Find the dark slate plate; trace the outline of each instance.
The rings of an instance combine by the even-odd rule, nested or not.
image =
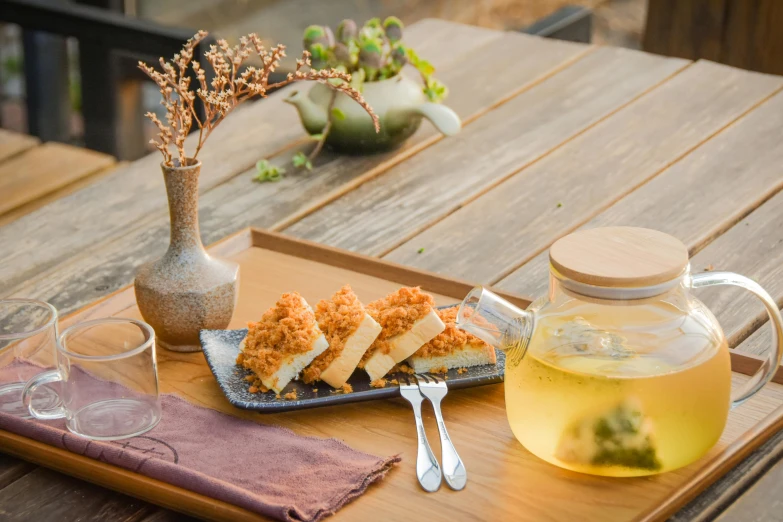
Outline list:
[[[352,393],[345,393],[333,389],[323,381],[308,385],[300,381],[293,381],[286,386],[281,395],[296,389],[298,399],[294,400],[278,399],[274,391],[252,394],[248,392],[248,382],[244,379],[251,372],[235,364],[239,350],[239,345],[247,333],[247,329],[240,330],[201,330],[200,335],[201,345],[209,366],[223,392],[233,406],[243,409],[254,410],[266,413],[273,413],[324,406],[396,397],[400,395],[398,386],[389,384],[384,388],[372,388],[368,377],[364,371],[355,371],[348,381],[353,389]],[[447,385],[451,390],[503,382],[504,377],[505,357],[504,353],[496,350],[497,364],[467,368],[467,373],[459,374],[456,369],[448,371]],[[389,375],[386,379],[392,379],[397,376]]]

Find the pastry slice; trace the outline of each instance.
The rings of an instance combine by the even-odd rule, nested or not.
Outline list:
[[[460,329],[456,325],[458,306],[442,310],[437,310],[437,314],[445,325],[445,329],[433,339],[420,348],[407,361],[416,373],[431,372],[440,372],[450,369],[492,364],[496,364],[496,354],[494,349],[482,340]]]
[[[312,383],[320,379],[334,388],[341,388],[356,368],[365,352],[369,349],[381,331],[381,327],[365,310],[362,304],[349,285],[345,286],[328,300],[323,300],[318,303],[315,313],[316,319],[329,344],[329,349],[319,355],[302,373],[302,380],[306,383]]]
[[[240,347],[237,363],[252,371],[266,388],[279,392],[319,355],[329,348],[328,342],[317,324],[313,310],[297,292],[283,294],[276,304],[264,313],[260,321],[248,324],[248,333]]]
[[[412,288],[404,287],[382,299],[369,303],[366,311],[382,326],[382,331],[365,355],[360,366],[364,368],[372,381],[382,378],[398,363],[404,360],[444,330],[445,326],[434,309],[434,299],[430,295],[423,292],[418,287]]]

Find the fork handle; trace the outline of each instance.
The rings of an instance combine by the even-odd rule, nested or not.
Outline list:
[[[434,492],[438,490],[440,486],[442,478],[442,474],[440,466],[433,452],[427,439],[421,415],[421,402],[412,402],[417,431],[418,446],[417,451],[417,461],[416,468],[418,481],[423,489],[429,492]]]
[[[466,469],[451,440],[447,430],[441,413],[440,400],[434,400],[430,399],[434,410],[441,440],[443,473],[447,484],[452,490],[460,490],[464,488],[467,480]]]

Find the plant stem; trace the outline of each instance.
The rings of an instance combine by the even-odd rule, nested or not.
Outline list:
[[[332,90],[330,101],[327,108],[327,122],[322,131],[322,135],[315,148],[311,152],[308,157],[308,161],[312,162],[316,158],[323,148],[332,124],[332,111],[336,98],[337,92]]]

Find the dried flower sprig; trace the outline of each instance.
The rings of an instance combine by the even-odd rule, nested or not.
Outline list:
[[[268,92],[297,81],[317,81],[345,94],[358,103],[372,118],[377,132],[379,128],[378,118],[359,91],[350,86],[351,75],[335,69],[312,69],[310,52],[304,51],[301,58],[296,61],[296,70],[288,74],[285,80],[269,84],[269,78],[285,55],[285,45],[279,44],[267,50],[254,32],[241,38],[238,45],[232,47],[224,40],[219,40],[205,52],[205,57],[215,75],[208,83],[206,72],[194,55],[197,46],[209,34],[203,30],[196,33],[168,63],[163,57],[159,60],[161,72],[141,61],[138,66],[159,86],[162,97],[161,103],[166,109],[165,123],[151,112],[145,114],[158,128],[157,138],[150,141],[162,152],[165,166],[173,166],[174,157],[170,149],[172,143],[176,149],[180,165],[186,165],[188,157],[184,149],[185,140],[190,131],[194,121],[199,128],[198,143],[191,159],[196,159],[206,140],[227,115],[240,104],[254,97],[266,97]],[[263,63],[261,67],[243,67],[244,62],[255,53]],[[204,113],[200,116],[196,106],[197,97],[203,103]],[[191,88],[191,68],[199,85],[195,89]]]

